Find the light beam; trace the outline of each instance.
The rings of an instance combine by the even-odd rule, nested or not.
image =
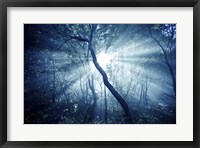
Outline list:
[[[111,56],[105,53],[100,53],[98,57],[97,58],[98,62],[102,68],[104,68],[109,64],[111,60]]]

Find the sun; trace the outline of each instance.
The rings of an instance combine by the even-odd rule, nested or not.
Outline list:
[[[102,68],[104,68],[109,64],[111,60],[111,56],[108,54],[104,53],[100,53],[97,57],[98,62]]]

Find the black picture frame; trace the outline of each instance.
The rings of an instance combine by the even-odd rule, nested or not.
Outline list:
[[[199,66],[200,58],[199,52],[200,48],[200,4],[199,0],[95,0],[97,1],[91,0],[0,0],[0,13],[1,11],[0,20],[0,59],[0,146],[3,148],[7,148],[11,147],[15,148],[28,147],[64,147],[159,147],[167,147],[171,148],[176,147],[192,148],[196,147],[200,147],[200,130],[199,126],[200,122],[200,112],[199,89],[199,78],[200,70]],[[73,141],[34,141],[7,141],[7,8],[9,7],[193,7],[193,58],[193,128],[193,141],[131,141],[125,142],[119,141],[115,142],[111,141],[87,141],[83,142]]]

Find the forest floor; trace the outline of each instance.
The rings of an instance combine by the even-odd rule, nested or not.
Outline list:
[[[97,116],[94,120],[94,116],[92,113],[90,108],[85,109],[87,108],[76,107],[76,103],[75,105],[66,105],[66,103],[60,102],[55,102],[57,103],[39,104],[41,105],[27,107],[25,108],[24,121],[25,124],[105,124],[105,117],[101,117]],[[131,110],[133,118],[134,119],[133,124],[176,124],[176,107],[167,106],[160,103],[151,102],[148,107],[138,107],[136,108],[132,107]],[[123,113],[120,113],[121,109],[115,107],[112,108],[108,108],[107,111],[107,123],[110,124],[122,124],[126,123],[125,120]]]

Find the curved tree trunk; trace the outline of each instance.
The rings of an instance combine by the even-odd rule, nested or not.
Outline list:
[[[97,61],[96,55],[92,46],[92,44],[93,34],[96,28],[96,26],[92,25],[90,25],[91,30],[90,39],[86,39],[81,37],[80,35],[78,36],[73,36],[69,35],[67,36],[68,38],[83,42],[87,42],[88,44],[88,50],[90,51],[93,61],[94,64],[96,68],[100,73],[102,75],[103,79],[105,85],[112,94],[120,104],[122,107],[126,115],[128,123],[132,123],[133,122],[130,110],[127,103],[126,102],[113,87],[108,80],[107,74],[105,72],[101,67]]]
[[[102,75],[103,79],[105,85],[116,99],[119,102],[123,109],[126,115],[128,123],[132,123],[133,122],[129,107],[128,108],[128,104],[126,102],[114,88],[110,83],[108,80],[107,74],[105,72],[101,67],[97,61],[96,55],[91,44],[91,41],[88,46],[88,48],[91,54],[93,61],[94,64],[97,69],[100,73]]]

